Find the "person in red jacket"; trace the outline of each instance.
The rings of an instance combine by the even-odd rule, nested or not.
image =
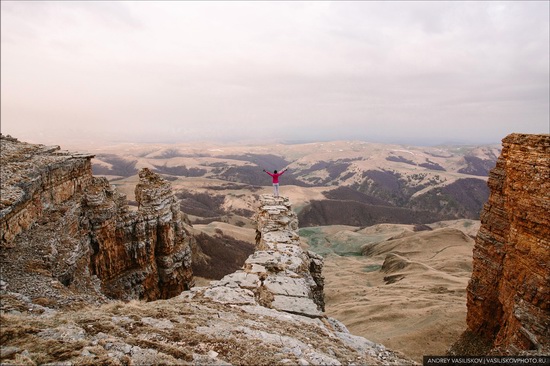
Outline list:
[[[275,197],[279,197],[279,179],[278,181],[279,176],[283,174],[287,169],[285,167],[279,174],[276,169],[272,174],[264,169],[262,170],[271,176],[274,190],[274,195]]]

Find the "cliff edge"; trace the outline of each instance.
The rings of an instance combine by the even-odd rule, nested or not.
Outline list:
[[[14,138],[1,135],[0,140],[0,226],[1,268],[0,277],[2,287],[53,307],[75,306],[81,304],[106,302],[107,297],[126,300],[135,299],[152,300],[173,297],[192,286],[191,253],[188,236],[183,226],[183,217],[169,183],[156,174],[146,169],[140,172],[136,195],[140,208],[136,211],[130,210],[125,196],[111,186],[106,179],[92,176],[91,163],[93,155],[64,152],[57,146],[50,147],[21,142]]]
[[[287,198],[265,195],[261,197],[256,219],[259,236],[256,251],[248,257],[242,269],[204,287],[192,288],[190,238],[183,225],[184,217],[167,181],[147,169],[141,170],[135,192],[138,210],[130,210],[125,197],[104,179],[91,176],[90,161],[93,155],[64,152],[58,148],[27,144],[1,135],[1,186],[0,227],[1,231],[0,322],[0,362],[4,365],[39,364],[90,364],[135,365],[151,364],[206,365],[297,365],[406,365],[414,363],[376,343],[351,334],[341,322],[324,315],[322,258],[299,247],[297,219]]]
[[[467,289],[467,325],[472,333],[486,340],[495,353],[518,354],[525,352],[550,354],[550,135],[512,134],[503,139],[503,149],[495,167],[490,173],[488,183],[491,193],[481,215],[481,227],[477,236],[473,254],[473,273]]]
[[[296,232],[298,225],[296,215],[292,210],[288,198],[268,195],[261,195],[260,204],[255,218],[258,232],[256,251],[246,260],[242,269],[226,276],[219,281],[212,282],[209,288],[204,295],[225,302],[231,302],[233,298],[238,299],[237,303],[245,303],[256,304],[282,311],[317,318],[323,317],[324,307],[324,295],[323,291],[324,281],[322,274],[323,258],[312,252],[303,250],[300,246],[299,236]]]

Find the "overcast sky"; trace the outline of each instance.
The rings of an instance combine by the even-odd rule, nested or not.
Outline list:
[[[306,141],[347,139],[371,141],[429,144],[444,142],[496,143],[510,132],[550,133],[549,1],[513,1],[387,2],[365,1],[250,2],[104,1],[93,2],[1,1],[1,131],[25,141],[47,143],[103,140],[137,142],[238,141]]]

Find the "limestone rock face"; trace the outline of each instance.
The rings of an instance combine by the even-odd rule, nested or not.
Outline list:
[[[324,310],[324,280],[322,273],[323,259],[315,253],[303,250],[299,245],[299,237],[296,232],[298,225],[296,215],[292,210],[288,198],[269,195],[261,195],[260,200],[260,206],[256,215],[257,228],[261,235],[257,250],[246,260],[242,270],[226,276],[219,281],[212,283],[204,295],[222,302],[245,304],[258,304],[281,311],[312,317],[322,317]]]
[[[204,288],[195,288],[171,299],[151,302],[130,301],[126,303],[114,302],[100,306],[89,307],[78,311],[58,311],[34,305],[33,313],[0,313],[2,324],[2,349],[0,360],[3,365],[41,364],[102,365],[106,364],[149,365],[295,365],[417,365],[412,361],[408,360],[381,345],[350,333],[343,324],[332,318],[313,318],[270,309],[254,303],[247,294],[248,290],[217,287],[216,291],[224,303],[204,292]],[[4,297],[0,306],[11,305],[28,305],[24,300]],[[224,298],[222,292],[233,295]]]
[[[136,199],[139,205],[138,211],[129,211],[125,196],[112,189],[105,178],[94,178],[93,182],[87,187],[84,198],[85,217],[89,219],[88,224],[91,232],[90,241],[93,252],[91,256],[91,266],[92,274],[97,275],[102,281],[105,294],[115,298],[128,300],[135,298],[150,300],[173,297],[190,288],[192,282],[191,261],[191,251],[186,232],[183,226],[183,218],[177,201],[171,190],[170,184],[158,175],[144,168],[139,174],[140,180],[136,188]]]
[[[513,134],[503,139],[503,149],[495,168],[491,171],[488,182],[491,193],[481,215],[481,227],[477,236],[473,256],[473,274],[468,286],[468,307],[467,322],[470,330],[489,339],[494,347],[512,352],[531,350],[546,352],[550,349],[550,135],[535,135]]]
[[[147,170],[140,171],[140,181],[136,189],[136,196],[140,206],[138,211],[130,211],[125,196],[112,187],[105,178],[92,177],[91,162],[93,155],[64,152],[58,148],[24,143],[1,135],[1,188],[0,219],[2,255],[2,279],[11,290],[33,298],[42,298],[61,306],[76,302],[105,301],[105,295],[119,299],[144,299],[149,300],[174,297],[192,284],[191,255],[188,236],[183,226],[183,217],[169,184],[159,176]]]
[[[0,214],[0,233],[2,246],[10,246],[17,235],[32,226],[42,215],[45,210],[54,206],[59,205],[70,199],[88,185],[92,178],[91,173],[91,159],[94,155],[84,154],[77,154],[61,151],[59,146],[52,146],[36,145],[19,142],[17,139],[0,135],[1,167],[0,173],[1,185]]]

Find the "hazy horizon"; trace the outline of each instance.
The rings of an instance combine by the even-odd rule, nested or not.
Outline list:
[[[376,2],[317,1],[297,2],[160,2],[136,1],[76,2],[29,2],[1,1],[1,132],[25,141],[49,144],[84,143],[180,143],[206,141],[225,143],[287,143],[344,140],[420,145],[457,144],[495,144],[510,133],[550,133],[550,2]]]

